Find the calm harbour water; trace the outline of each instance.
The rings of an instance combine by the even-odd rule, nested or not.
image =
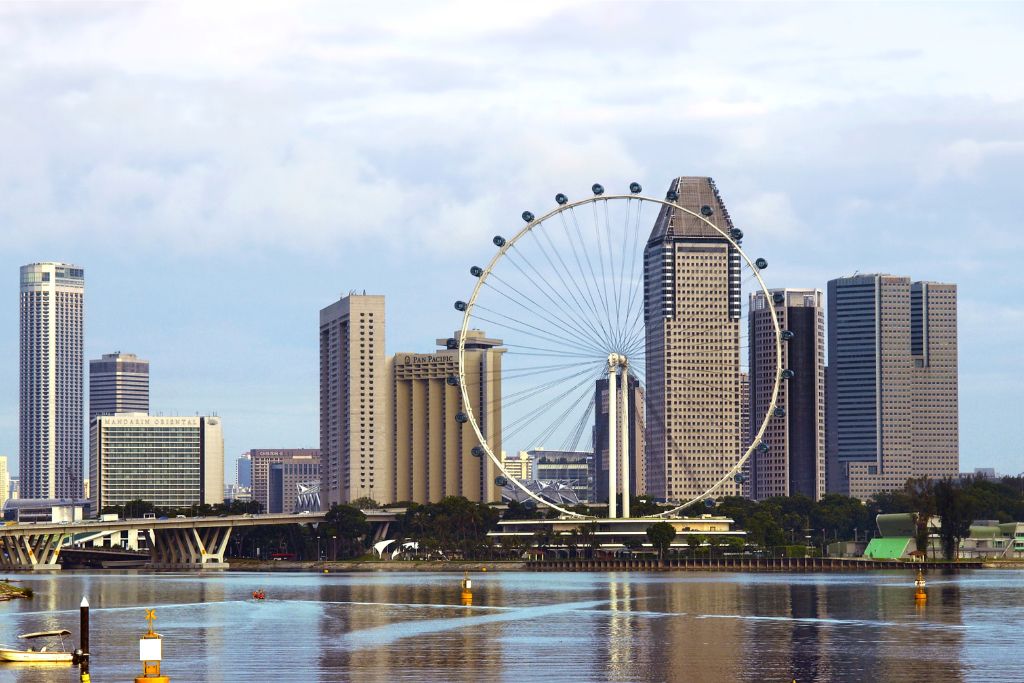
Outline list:
[[[913,601],[913,575],[906,573],[806,574],[672,573],[474,574],[473,606],[459,605],[459,575],[420,573],[306,574],[202,574],[68,573],[15,577],[36,591],[34,600],[0,603],[0,643],[17,643],[17,633],[66,627],[78,638],[78,605],[84,593],[92,604],[93,681],[129,681],[140,672],[137,638],[145,631],[144,608],[156,608],[156,630],[164,636],[164,672],[176,683],[208,681],[725,681],[1024,681],[1024,653],[1018,644],[1024,629],[1024,572],[990,570],[928,576],[929,603],[921,609]],[[29,669],[0,665],[0,681],[43,683],[77,681],[77,669]],[[267,591],[267,602],[257,604],[248,597],[259,586]]]

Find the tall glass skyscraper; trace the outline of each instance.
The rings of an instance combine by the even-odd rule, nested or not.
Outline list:
[[[646,483],[649,494],[675,501],[698,496],[715,484],[737,461],[741,453],[740,328],[741,307],[740,254],[721,234],[693,215],[665,207],[659,215],[644,251],[647,415],[646,430]],[[713,180],[707,177],[681,177],[673,181],[670,190],[678,193],[678,204],[704,217],[727,233],[734,227]],[[716,496],[739,495],[740,487],[730,480],[716,491]]]
[[[829,368],[826,392],[827,490],[860,498],[902,487],[908,478],[956,476],[959,470],[957,338],[957,296],[955,283],[913,282],[907,277],[879,274],[860,274],[828,282],[828,346]]]
[[[38,499],[57,498],[80,498],[83,493],[83,363],[84,269],[70,264],[46,262],[26,265],[20,268],[20,351],[19,456],[21,497]]]
[[[817,501],[825,494],[825,318],[823,293],[816,289],[773,289],[769,300],[760,290],[751,294],[748,314],[749,340],[750,416],[756,423],[749,428],[756,431],[769,410],[776,372],[776,340],[773,315],[782,328],[792,333],[792,338],[782,344],[783,366],[796,374],[781,383],[777,405],[785,410],[785,416],[770,419],[762,440],[769,448],[765,452],[755,451],[751,458],[750,496],[756,500],[801,494]]]

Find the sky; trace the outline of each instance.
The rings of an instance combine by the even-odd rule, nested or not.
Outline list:
[[[492,235],[517,228],[524,208],[540,214],[553,207],[556,192],[582,197],[594,181],[622,192],[634,180],[659,197],[677,175],[712,175],[749,250],[770,260],[770,287],[825,287],[828,279],[857,272],[886,272],[959,285],[961,470],[990,466],[1009,474],[1024,470],[1018,436],[1024,422],[1019,341],[1024,328],[1019,265],[1024,257],[1020,181],[1024,150],[1024,6],[1015,4],[522,3],[420,3],[359,6],[340,3],[4,3],[0,5],[0,269],[9,292],[0,299],[0,449],[18,469],[18,266],[55,259],[86,268],[86,359],[119,350],[151,360],[152,410],[166,414],[218,414],[223,418],[229,481],[235,456],[250,448],[318,445],[318,311],[351,289],[387,296],[387,351],[429,351],[462,322],[451,302],[469,295],[469,266],[493,255]]]

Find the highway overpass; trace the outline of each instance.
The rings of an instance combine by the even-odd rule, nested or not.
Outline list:
[[[150,558],[148,566],[153,569],[227,569],[228,565],[223,558],[234,528],[290,524],[311,524],[325,522],[326,512],[296,514],[270,514],[150,519],[125,519],[113,521],[89,520],[59,523],[12,523],[0,528],[0,567],[9,570],[60,570],[60,551],[73,539],[89,534],[94,538],[129,530],[141,530],[148,535],[150,543]],[[404,513],[404,509],[363,510],[371,526],[371,537],[376,541],[386,537],[391,523]]]

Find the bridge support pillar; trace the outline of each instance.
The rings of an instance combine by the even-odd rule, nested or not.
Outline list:
[[[230,565],[223,560],[231,534],[232,526],[219,527],[154,529],[151,534],[150,566],[154,569],[190,569],[215,570],[228,569]]]
[[[0,535],[0,567],[13,571],[51,571],[60,570],[59,557],[61,546],[68,536],[66,532],[53,532],[49,533],[9,535]]]

